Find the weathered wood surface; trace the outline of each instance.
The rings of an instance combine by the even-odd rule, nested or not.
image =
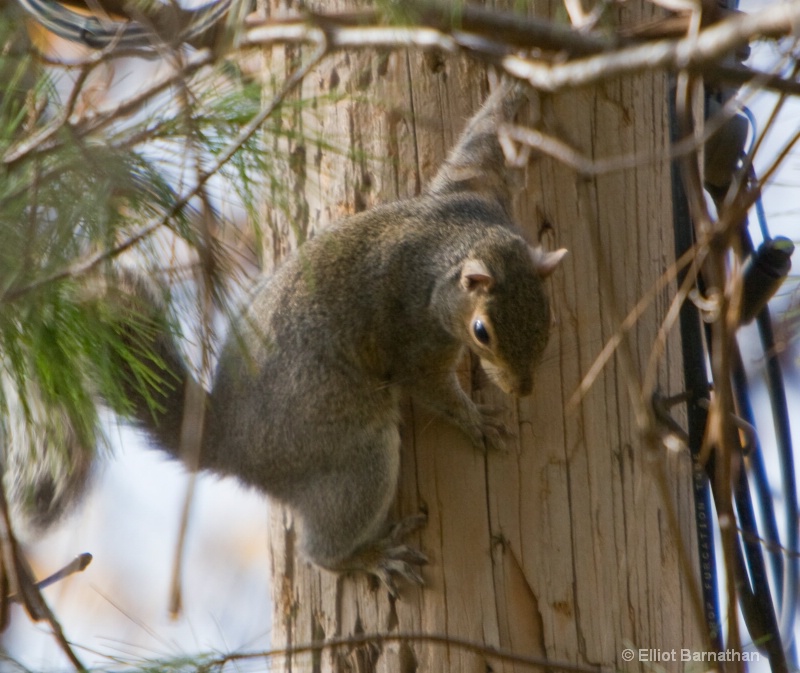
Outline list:
[[[646,367],[652,344],[670,297],[662,292],[630,335],[630,363],[614,358],[577,409],[569,412],[565,404],[616,325],[673,261],[668,163],[652,162],[585,183],[560,163],[546,157],[531,164],[514,207],[528,240],[571,251],[549,284],[556,324],[531,398],[512,400],[465,371],[465,383],[481,398],[503,407],[515,436],[507,454],[480,455],[458,431],[408,401],[403,428],[402,474],[395,513],[408,516],[425,506],[430,522],[415,540],[430,558],[424,590],[406,586],[398,603],[363,577],[338,577],[315,569],[298,557],[288,514],[275,507],[272,539],[276,646],[368,633],[425,632],[450,636],[557,660],[641,671],[641,664],[622,662],[622,648],[703,648],[701,632],[695,621],[686,576],[656,483],[654,462],[663,463],[684,541],[693,551],[692,506],[688,457],[650,453],[639,436],[629,391]],[[308,141],[288,143],[292,223],[278,208],[267,209],[274,236],[266,237],[266,259],[281,259],[290,240],[311,235],[340,217],[385,201],[418,195],[487,91],[484,70],[464,60],[427,53],[336,54],[304,83],[303,97],[332,96],[304,112],[286,113],[284,124],[320,138],[338,151]],[[542,110],[548,127],[591,158],[631,152],[663,155],[668,142],[664,79],[649,76],[546,98]],[[455,648],[413,642],[327,651],[285,661],[286,670],[477,671],[525,670]],[[671,339],[659,369],[659,388],[669,394],[681,389],[680,350]],[[283,51],[275,50],[267,65],[280,78],[292,65]]]

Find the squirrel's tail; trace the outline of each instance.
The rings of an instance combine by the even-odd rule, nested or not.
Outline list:
[[[430,184],[428,193],[436,195],[465,191],[481,193],[497,200],[504,208],[510,203],[511,197],[508,182],[506,159],[498,137],[499,126],[505,122],[511,122],[523,103],[527,101],[530,95],[524,84],[510,80],[505,80],[498,84],[484,103],[483,107],[470,121],[460,137],[458,142]]]
[[[95,424],[78,426],[67,408],[58,400],[48,399],[33,376],[22,381],[12,379],[7,361],[0,368],[0,390],[5,408],[4,418],[0,424],[0,463],[6,500],[15,521],[21,524],[21,532],[37,533],[51,526],[77,502],[86,491],[91,478],[96,446],[98,439]]]
[[[85,359],[83,368],[74,374],[85,378],[87,392],[96,394],[115,411],[144,429],[158,447],[174,455],[179,454],[185,390],[195,385],[176,345],[175,334],[163,294],[154,282],[133,271],[115,270],[110,276],[88,279],[76,301],[94,305],[93,314],[104,323],[99,329],[103,346],[95,353],[106,353],[109,359],[101,362]],[[20,524],[20,531],[34,534],[49,527],[72,508],[86,492],[102,435],[96,411],[85,407],[79,415],[74,406],[43,389],[36,377],[14,377],[8,354],[0,352],[0,399],[5,412],[0,420],[0,475],[14,520]]]
[[[117,294],[109,299],[109,305],[118,313],[120,347],[115,354],[121,378],[121,394],[118,400],[106,400],[114,411],[131,420],[148,435],[156,447],[180,458],[183,419],[189,388],[200,388],[191,375],[185,361],[177,347],[178,332],[175,321],[170,319],[164,294],[155,283],[134,271],[122,270],[118,272],[118,284],[111,291]]]

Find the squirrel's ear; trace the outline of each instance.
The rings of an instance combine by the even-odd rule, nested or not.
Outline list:
[[[471,291],[477,289],[490,290],[494,284],[495,280],[482,261],[474,259],[468,259],[462,268],[461,277],[461,283],[464,288]]]
[[[537,273],[541,278],[545,278],[553,273],[560,263],[563,257],[567,254],[568,250],[563,248],[550,252],[546,252],[539,246],[533,247],[529,247],[530,255]]]

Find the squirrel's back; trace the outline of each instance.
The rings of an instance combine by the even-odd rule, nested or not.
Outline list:
[[[491,200],[467,191],[441,197],[426,195],[416,199],[389,204],[352,216],[310,240],[261,285],[234,328],[236,332],[222,352],[209,405],[201,466],[227,472],[236,455],[233,473],[253,475],[253,483],[266,480],[277,483],[273,490],[282,490],[281,480],[305,445],[315,443],[315,425],[360,404],[359,396],[385,397],[384,412],[396,417],[397,388],[415,385],[431,368],[449,368],[465,346],[454,316],[461,307],[447,303],[458,287],[463,261],[476,253],[493,266],[498,283],[495,297],[496,329],[504,332],[503,321],[513,322],[515,331],[545,343],[549,313],[541,281],[531,265],[528,246],[514,230],[504,210]],[[530,308],[519,316],[520,301]]]

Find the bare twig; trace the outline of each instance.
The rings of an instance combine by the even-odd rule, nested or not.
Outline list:
[[[326,31],[319,27],[303,21],[299,21],[293,24],[265,24],[247,30],[241,43],[241,47],[268,46],[290,43],[318,43],[325,39],[330,49],[373,48],[406,48],[410,47],[427,48],[434,47],[446,52],[456,51],[457,43],[453,37],[433,28],[392,26],[340,27]]]
[[[796,22],[800,20],[800,0],[770,7],[756,13],[731,17],[700,32],[697,37],[653,42],[613,50],[615,42],[587,35],[536,19],[517,18],[523,23],[514,30],[514,42],[498,42],[480,31],[480,26],[492,26],[491,13],[471,8],[470,20],[457,31],[447,28],[442,19],[434,21],[428,13],[423,18],[436,26],[343,25],[336,15],[309,15],[301,19],[252,23],[241,37],[238,48],[262,47],[280,44],[327,44],[327,50],[377,48],[435,48],[447,52],[462,50],[476,57],[500,64],[509,74],[527,80],[537,89],[550,91],[587,84],[645,70],[680,69],[709,72],[713,77],[724,78],[729,75],[738,81],[757,81],[761,86],[800,91],[800,84],[769,73],[759,73],[742,67],[730,68],[715,62],[724,54],[760,35],[773,37],[791,33]],[[112,110],[82,119],[74,125],[75,137],[82,137],[98,132],[118,119],[125,118],[184,77],[215,60],[215,55],[207,48],[192,56],[181,71],[165,78],[137,96]],[[69,120],[66,116],[36,138],[6,153],[2,162],[10,164],[28,155],[35,148],[44,153],[61,147],[52,137]],[[595,55],[562,63],[552,63],[510,53],[511,44],[522,43],[526,34],[528,47],[536,44],[551,49],[560,48],[564,54]],[[113,50],[106,50],[89,61],[94,65],[115,55]]]
[[[749,14],[734,15],[700,31],[697,36],[648,42],[620,48],[616,42],[538,21],[533,25],[522,24],[515,30],[515,43],[525,42],[525,46],[560,50],[565,54],[593,54],[588,57],[553,63],[512,53],[509,41],[501,43],[507,54],[498,56],[497,41],[477,32],[478,18],[467,26],[461,25],[457,33],[440,22],[435,27],[403,26],[354,26],[325,22],[316,16],[317,23],[304,19],[251,25],[242,38],[241,46],[266,46],[290,43],[314,43],[324,33],[331,49],[374,48],[435,47],[444,51],[465,50],[473,55],[499,64],[511,75],[528,81],[534,88],[550,92],[584,85],[646,70],[688,70],[701,73],[706,69],[717,79],[731,78],[739,82],[760,78],[765,86],[798,89],[797,82],[739,67],[724,66],[717,63],[725,54],[759,37],[778,37],[792,34],[800,18],[800,0],[793,1]]]
[[[134,114],[157,96],[179,83],[190,75],[214,62],[214,55],[207,50],[193,54],[179,70],[168,75],[137,95],[110,110],[87,116],[71,125],[72,135],[78,138],[85,137],[103,130],[115,122]],[[40,157],[63,148],[63,143],[53,139],[55,132],[47,134],[46,141],[40,137],[35,144],[36,155]],[[8,166],[18,162],[32,154],[31,148],[27,145],[9,150],[2,158],[2,163]],[[68,118],[54,130],[56,131],[68,125]]]
[[[504,44],[515,49],[534,49],[557,52],[560,57],[568,56],[572,57],[605,52],[620,45],[617,39],[583,30],[576,30],[568,26],[536,17],[526,16],[516,12],[504,12],[495,8],[490,9],[466,3],[459,7],[458,22],[459,30],[471,33],[481,37],[494,39],[501,34]],[[452,28],[453,19],[452,4],[422,0],[412,3],[421,11],[420,22],[445,32]]]
[[[674,280],[683,268],[692,263],[697,256],[698,252],[696,246],[689,250],[663,273],[646,293],[639,300],[606,343],[594,361],[567,403],[567,409],[571,410],[578,406],[593,384],[599,374],[611,358],[624,335],[634,327],[643,313],[652,302],[656,295]],[[643,386],[643,390],[648,391],[647,386]],[[642,397],[649,398],[645,392]],[[696,279],[693,275],[692,282]]]
[[[758,12],[733,16],[701,31],[696,35],[677,40],[663,40],[620,49],[612,52],[560,64],[547,64],[516,55],[508,55],[501,64],[509,74],[527,81],[536,89],[549,92],[586,85],[616,77],[647,71],[668,70],[683,70],[702,71],[702,66],[718,60],[727,53],[748,43],[758,37],[777,37],[793,34],[800,20],[800,0],[772,5]]]
[[[120,244],[93,254],[68,267],[20,288],[11,288],[0,297],[0,304],[15,301],[35,290],[52,283],[85,275],[104,262],[119,256],[153,234],[186,206],[204,187],[208,180],[219,172],[233,157],[280,105],[288,95],[322,59],[327,53],[326,44],[322,43],[306,63],[295,70],[269,104],[246,125],[224,151],[219,154],[209,170],[200,175],[196,184],[177,200],[167,212],[154,218]]]
[[[499,64],[510,74],[528,81],[539,90],[552,91],[579,86],[647,70],[683,70],[706,73],[713,79],[733,81],[740,84],[760,77],[763,86],[796,93],[800,90],[800,83],[737,66],[718,63],[724,55],[758,37],[774,38],[793,34],[800,19],[800,0],[792,0],[748,14],[735,14],[683,39],[652,40],[631,45],[629,39],[576,30],[534,17],[465,5],[460,8],[458,27],[453,26],[451,6],[440,3],[425,1],[413,3],[416,24],[396,26],[382,25],[383,15],[375,11],[324,14],[310,12],[288,19],[252,20],[237,41],[237,49],[285,44],[318,44],[322,39],[327,42],[329,50],[375,48],[435,48],[447,52],[462,50],[477,58]],[[557,62],[520,55],[519,48],[559,55]]]
[[[180,431],[179,448],[181,458],[190,469],[181,509],[170,580],[168,611],[171,618],[176,619],[182,611],[182,568],[191,510],[194,497],[204,425],[206,397],[203,387],[191,380],[183,391],[185,412],[183,416]],[[198,129],[191,111],[191,97],[186,80],[181,80],[177,97],[180,102],[181,111],[187,131],[185,154],[192,160],[196,184],[200,184],[202,175],[201,158],[202,152],[197,144]],[[211,253],[207,222],[212,215],[204,184],[198,193],[203,208],[199,217],[202,241],[198,248],[202,268],[205,260]],[[204,332],[201,344],[204,360],[209,346],[209,339],[207,333],[207,311],[203,310],[202,328]],[[206,287],[205,278],[200,270],[197,280],[198,288]]]
[[[49,125],[33,137],[29,137],[23,142],[6,153],[2,161],[9,166],[18,162],[49,141],[68,124],[84,84],[97,63],[92,62],[82,66],[58,117]]]
[[[37,581],[34,585],[37,589],[41,590],[66,578],[75,573],[83,572],[93,559],[92,554],[87,552],[78,555],[72,561],[56,572],[41,580]],[[21,602],[22,600],[19,594],[11,594],[6,598],[10,602]]]
[[[626,153],[614,156],[595,158],[590,157],[557,138],[535,128],[507,123],[500,125],[499,130],[501,142],[505,139],[516,142],[551,157],[577,171],[585,177],[593,177],[614,172],[627,170],[653,164],[665,164],[697,152],[731,119],[737,115],[749,97],[744,95],[730,98],[724,106],[712,116],[705,120],[701,132],[686,136],[672,143],[668,150],[655,153],[649,150],[636,153]],[[750,82],[757,91],[760,80],[756,79]],[[774,73],[763,73],[763,77],[769,77]]]
[[[687,255],[691,255],[690,259],[691,265],[686,275],[674,296],[667,312],[662,321],[655,339],[642,383],[642,399],[650,399],[656,390],[658,364],[665,348],[668,336],[680,316],[680,311],[691,290],[695,286],[702,266],[708,253],[709,248],[707,240],[697,244],[685,253],[681,260],[685,260]],[[676,269],[676,274],[681,270]]]
[[[775,123],[780,112],[789,98],[786,94],[781,94],[776,102],[770,115],[764,126],[763,130],[756,139],[744,160],[744,164],[738,175],[739,180],[732,184],[730,192],[732,196],[738,192],[739,187],[739,183],[747,179],[754,157],[757,153],[768,133]],[[796,62],[793,67],[791,73],[794,79],[800,71],[800,62]],[[773,170],[779,164],[778,159],[772,163]],[[762,183],[768,178],[762,178]],[[786,147],[791,147],[792,142]],[[771,169],[768,173],[772,173]]]
[[[390,643],[417,642],[454,648],[474,653],[487,658],[521,665],[533,668],[554,670],[566,673],[609,673],[608,669],[602,666],[551,660],[544,657],[526,656],[502,648],[485,645],[463,638],[447,635],[410,632],[404,633],[355,635],[264,651],[228,654],[206,663],[207,669],[220,668],[232,662],[256,659],[267,659],[339,649],[345,647],[355,647],[372,644],[379,646]]]
[[[50,626],[57,642],[68,659],[77,670],[84,671],[85,667],[75,653],[66,638],[62,628],[55,615],[42,597],[40,589],[34,581],[30,566],[14,534],[2,480],[0,478],[0,569],[2,576],[2,587],[7,587],[17,596],[16,600],[22,604],[33,620],[45,620]],[[3,608],[0,614],[4,621],[9,600],[3,593],[0,597],[0,604]]]

